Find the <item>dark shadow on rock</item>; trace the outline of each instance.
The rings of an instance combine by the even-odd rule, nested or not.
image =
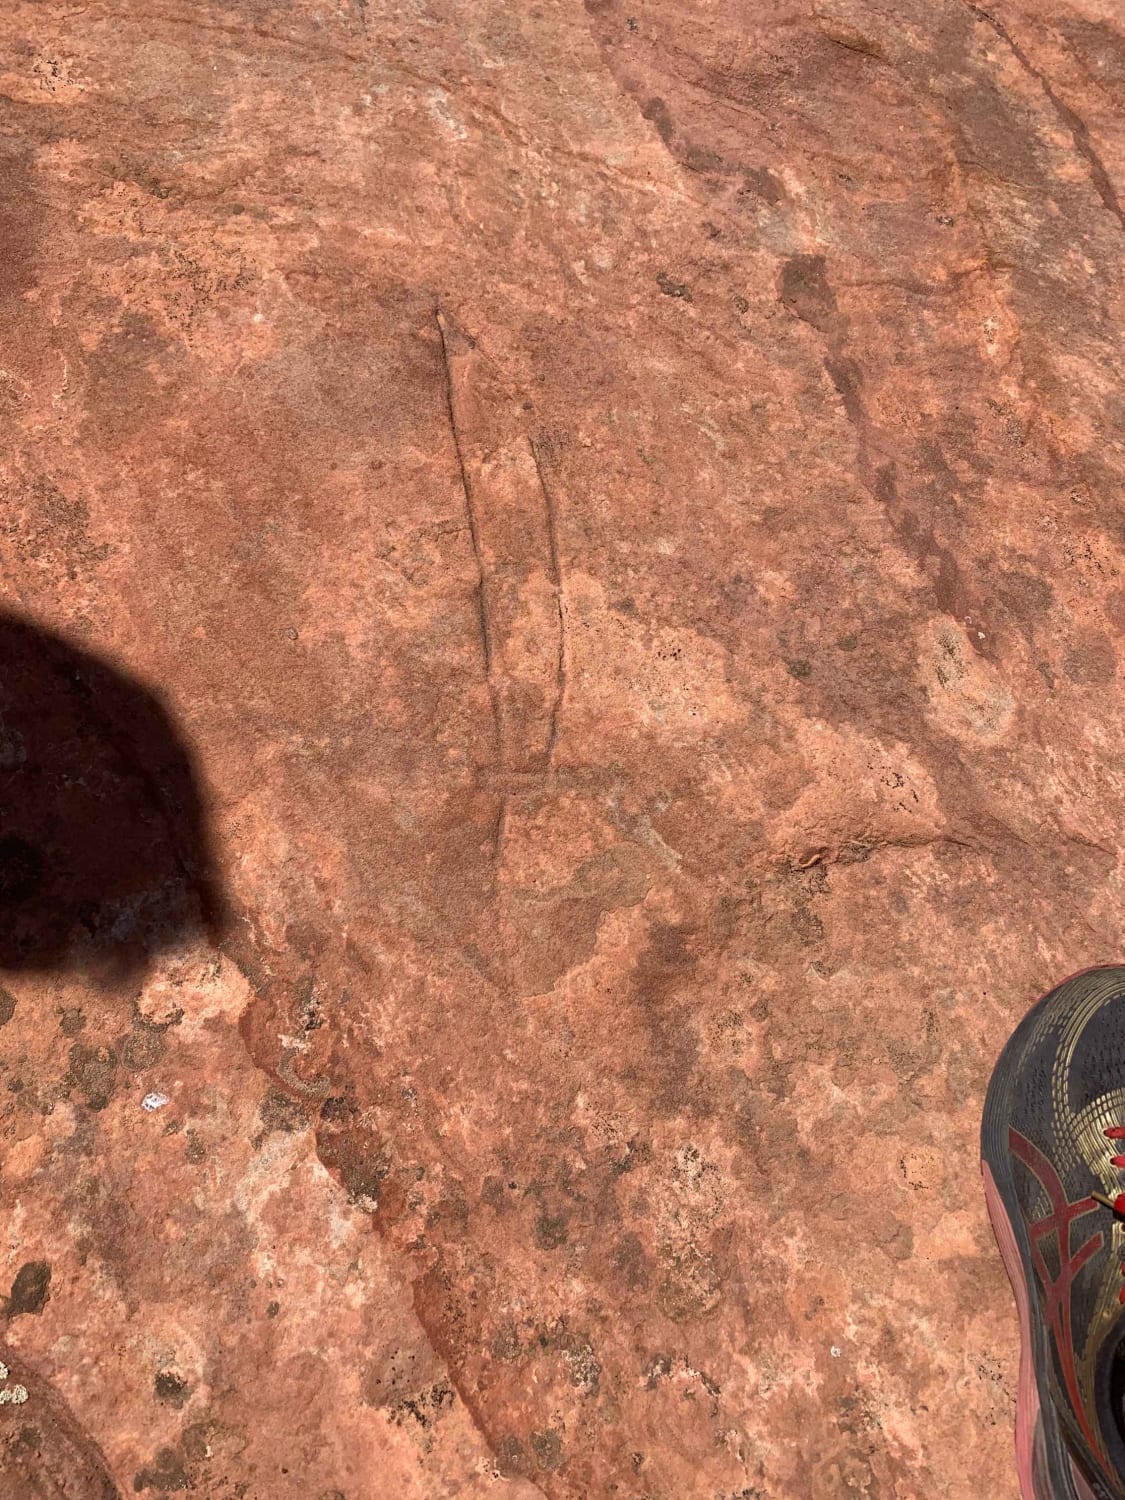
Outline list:
[[[224,914],[207,835],[202,803],[190,752],[157,694],[98,657],[30,623],[0,611],[0,970],[84,972],[113,983],[143,972],[153,955],[207,931],[218,941]]]

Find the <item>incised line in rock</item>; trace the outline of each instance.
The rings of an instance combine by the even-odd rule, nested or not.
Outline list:
[[[558,624],[558,644],[556,670],[556,696],[552,707],[546,756],[548,768],[552,765],[559,732],[561,715],[567,687],[567,628],[559,543],[557,510],[550,488],[547,484],[538,442],[528,439],[545,506],[548,528],[550,561],[556,601]]]
[[[477,591],[480,631],[484,663],[493,715],[493,724],[498,763],[504,762],[504,734],[501,699],[495,678],[492,632],[487,596],[485,563],[482,550],[479,525],[464,456],[456,414],[453,377],[447,338],[447,322],[440,308],[435,308],[435,319],[438,327],[444,365],[446,407],[464,498],[466,513],[478,578]]]

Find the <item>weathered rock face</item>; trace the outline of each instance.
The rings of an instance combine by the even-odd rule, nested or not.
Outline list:
[[[385,1497],[970,1497],[1011,1494],[1016,1325],[979,1196],[975,1131],[989,1066],[1021,1009],[1061,973],[1120,955],[1125,538],[1121,518],[1125,36],[1112,0],[885,0],[709,4],[706,0],[378,5],[372,0],[173,0],[160,7],[11,0],[0,20],[0,364],[3,608],[113,668],[194,764],[195,789],[176,791],[127,732],[96,795],[139,835],[118,900],[141,912],[174,885],[153,930],[77,915],[40,964],[12,960],[0,995],[4,1230],[0,1488],[16,1497],[194,1493],[222,1500],[381,1500]],[[188,813],[195,854],[159,841]]]

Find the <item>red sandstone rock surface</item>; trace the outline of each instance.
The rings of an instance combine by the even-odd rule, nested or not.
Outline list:
[[[1016,1323],[979,1194],[975,1131],[989,1066],[1021,1009],[1062,973],[1121,954],[1125,611],[1121,343],[1125,238],[1125,34],[1113,0],[729,0],[482,0],[382,6],[375,0],[9,0],[0,19],[0,545],[5,609],[93,654],[157,697],[194,759],[226,922],[193,927],[115,976],[75,960],[0,975],[1,1360],[0,1479],[4,1496],[340,1500],[429,1497],[751,1500],[1011,1496]]]

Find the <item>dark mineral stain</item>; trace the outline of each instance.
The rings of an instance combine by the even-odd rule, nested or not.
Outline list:
[[[691,303],[693,299],[692,292],[686,283],[676,281],[665,272],[659,272],[656,277],[657,283],[660,289],[665,295]]]
[[[405,1397],[391,1409],[391,1419],[400,1424],[408,1417],[424,1429],[429,1428],[435,1417],[445,1409],[453,1405],[455,1397],[451,1386],[445,1382],[438,1382],[430,1387]]]
[[[67,1081],[81,1093],[87,1108],[98,1112],[106,1107],[113,1095],[117,1068],[117,1055],[113,1048],[102,1046],[90,1046],[76,1041],[70,1049],[69,1066]]]
[[[896,468],[894,462],[881,465],[870,478],[869,489],[886,508],[888,520],[899,544],[915,562],[930,584],[935,601],[942,610],[960,623],[982,619],[977,602],[963,576],[961,568],[951,548],[940,541],[931,525],[903,502],[899,495]],[[979,655],[988,655],[988,649],[978,628],[969,628],[966,633],[970,645]]]
[[[21,1266],[13,1282],[6,1306],[6,1312],[9,1319],[21,1314],[40,1315],[49,1299],[49,1291],[52,1274],[50,1264],[44,1261],[32,1261]]]
[[[1108,638],[1091,635],[1072,647],[1064,658],[1063,669],[1067,678],[1077,685],[1095,685],[1104,686],[1113,680],[1116,674],[1116,657],[1113,646]]]
[[[492,1357],[503,1362],[510,1362],[515,1360],[520,1356],[522,1349],[518,1332],[514,1325],[507,1324],[493,1338],[490,1348]]]
[[[861,397],[863,383],[862,372],[856,361],[845,355],[832,355],[825,358],[825,368],[842,400],[846,414],[851,422],[858,425],[863,419],[863,411]]]
[[[566,1244],[568,1236],[567,1218],[563,1215],[552,1215],[545,1212],[538,1217],[536,1225],[536,1241],[540,1248],[547,1250],[557,1249]]]
[[[323,1165],[338,1174],[353,1201],[361,1200],[378,1201],[381,1187],[389,1173],[389,1157],[385,1143],[367,1127],[358,1125],[342,1130],[334,1128],[339,1121],[351,1118],[346,1102],[342,1102],[342,1110],[327,1111],[329,1100],[322,1109],[320,1128],[317,1133],[317,1150]]]
[[[500,1474],[505,1477],[513,1477],[526,1471],[527,1459],[523,1443],[517,1436],[510,1435],[503,1438],[496,1447],[496,1459]]]
[[[259,1107],[259,1117],[267,1134],[276,1131],[287,1133],[293,1133],[304,1129],[309,1121],[303,1106],[280,1091],[270,1089]]]
[[[1046,613],[1053,605],[1054,593],[1049,583],[1037,575],[1016,570],[1006,570],[1001,576],[1001,581],[997,589],[998,596],[1012,614],[1019,618],[1025,618]]]
[[[729,175],[737,171],[737,167],[728,162],[721,154],[709,148],[690,142],[685,142],[680,159],[689,170],[705,175]]]
[[[138,1493],[151,1489],[164,1493],[184,1491],[192,1487],[181,1458],[173,1448],[163,1447],[158,1450],[151,1464],[138,1471],[133,1480],[133,1490]]]
[[[639,1289],[647,1285],[650,1279],[644,1248],[639,1236],[631,1231],[622,1235],[613,1252],[613,1263],[629,1290]]]
[[[7,146],[0,156],[0,305],[4,305],[6,316],[21,303],[24,296],[36,283],[39,262],[36,252],[38,214],[28,214],[28,206],[36,202],[31,180],[31,150],[25,145],[19,151]]]
[[[495,1211],[501,1213],[505,1211],[508,1205],[503,1183],[493,1175],[487,1175],[482,1182],[481,1195],[482,1201]]]
[[[694,931],[682,924],[666,923],[654,925],[647,944],[638,956],[634,979],[635,994],[641,1017],[652,1042],[652,1059],[646,1070],[653,1090],[652,1105],[662,1113],[673,1113],[691,1107],[689,1084],[699,1053],[698,1036],[678,1001],[680,984],[690,983],[697,966]]]
[[[758,169],[745,169],[743,175],[743,186],[738,195],[740,200],[751,199],[759,199],[773,206],[786,197],[783,186],[766,168]]]
[[[152,1066],[163,1057],[166,1049],[166,1043],[163,1029],[142,1024],[137,1026],[124,1040],[121,1050],[121,1059],[124,1065],[135,1072]]]
[[[787,260],[782,269],[779,280],[779,297],[782,303],[799,318],[826,335],[835,332],[839,321],[839,313],[835,296],[827,280],[825,256],[820,255],[796,255]]]
[[[641,107],[642,116],[653,123],[665,144],[669,144],[673,135],[673,122],[666,103],[660,97],[652,97]]]
[[[558,1468],[562,1461],[562,1442],[560,1433],[553,1429],[541,1432],[532,1432],[530,1436],[531,1445],[534,1452],[538,1468],[550,1472]]]
[[[154,1380],[154,1392],[157,1400],[178,1410],[184,1406],[190,1394],[190,1387],[188,1382],[173,1371],[166,1370],[158,1373]]]
[[[0,986],[0,1028],[13,1018],[16,1007],[16,1001],[13,995],[4,987]]]

